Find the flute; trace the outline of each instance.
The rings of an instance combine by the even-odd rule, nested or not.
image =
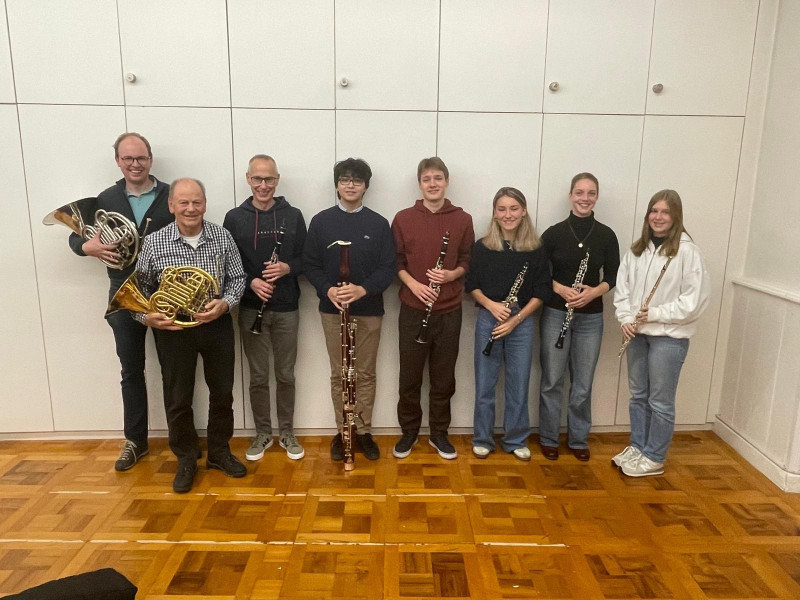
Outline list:
[[[267,264],[276,264],[279,260],[282,242],[285,232],[285,219],[281,225],[278,232],[276,243],[270,258]],[[262,301],[261,307],[260,307],[253,324],[249,331],[254,334],[261,335],[263,314],[268,301]]]
[[[424,316],[418,333],[415,342],[422,344],[428,343],[425,338],[434,302],[426,302],[426,312]],[[449,242],[450,231],[446,231],[442,239],[442,244],[439,256],[435,264],[434,269],[442,269]],[[438,295],[442,285],[436,283],[430,282],[429,287]]]
[[[649,305],[673,257],[674,256],[669,256],[660,273],[654,285],[642,306],[634,321],[632,325],[635,334],[641,322],[639,316],[641,310],[648,308]],[[618,353],[618,358],[622,357],[626,349],[632,338],[625,338]]]
[[[523,267],[516,277],[509,293],[503,303],[503,305],[507,308],[518,301],[518,294],[528,268],[528,262],[526,261],[523,266]],[[495,338],[493,334],[492,334],[487,344],[482,352],[483,356],[490,356]]]
[[[567,306],[567,310],[558,339],[555,344],[555,348],[559,349],[563,349],[564,341],[574,315],[574,308]],[[571,287],[574,290],[578,290],[582,284],[588,267],[589,255],[589,251],[588,248],[585,257],[581,260],[576,277]]]

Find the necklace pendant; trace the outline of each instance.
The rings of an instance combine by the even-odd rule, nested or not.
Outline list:
[[[578,245],[579,248],[583,248],[583,243],[581,242],[579,242]]]

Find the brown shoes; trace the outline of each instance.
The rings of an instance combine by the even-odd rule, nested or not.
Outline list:
[[[590,457],[590,450],[587,448],[584,449],[580,448],[570,448],[571,452],[578,461],[585,462],[589,461]]]
[[[540,450],[542,454],[546,459],[554,461],[558,459],[559,455],[559,451],[558,447],[547,446],[540,444]]]

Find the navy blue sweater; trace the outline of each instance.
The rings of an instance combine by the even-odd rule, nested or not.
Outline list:
[[[328,290],[339,282],[340,245],[329,246],[336,240],[350,241],[350,282],[365,288],[367,295],[350,305],[350,313],[355,316],[382,316],[384,312],[382,292],[392,283],[396,273],[394,243],[388,221],[382,216],[366,207],[356,213],[347,213],[336,205],[319,213],[311,219],[304,249],[303,260],[305,275],[315,288],[320,299],[319,310],[324,313],[338,314],[338,310],[327,297]]]

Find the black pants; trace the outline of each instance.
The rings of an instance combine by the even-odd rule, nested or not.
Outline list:
[[[169,432],[170,447],[179,460],[196,460],[199,444],[197,433],[195,429],[192,405],[198,353],[203,359],[204,378],[209,389],[208,442],[208,456],[213,457],[229,451],[228,444],[233,432],[233,397],[232,392],[234,376],[234,333],[230,314],[226,314],[213,322],[179,331],[154,330],[159,359],[162,373],[165,409]]]
[[[145,380],[145,341],[148,328],[133,319],[129,311],[123,310],[110,314],[107,320],[114,334],[117,355],[121,366],[121,388],[123,404],[125,438],[137,444],[140,448],[146,445],[148,437],[148,404]]]
[[[430,391],[429,396],[429,424],[431,433],[447,433],[451,420],[450,401],[456,390],[455,367],[458,353],[462,315],[461,308],[442,314],[432,313],[430,318],[426,336],[428,344],[420,344],[415,341],[425,313],[401,304],[399,320],[399,343],[400,359],[398,420],[403,432],[418,432],[422,422],[421,389],[425,364],[429,364]]]

